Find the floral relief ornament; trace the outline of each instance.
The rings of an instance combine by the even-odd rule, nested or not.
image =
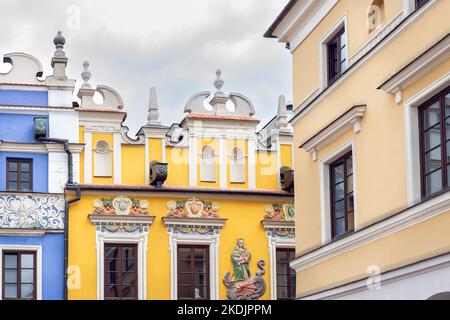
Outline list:
[[[139,200],[131,199],[123,196],[119,196],[115,198],[103,198],[95,200],[93,204],[94,208],[94,214],[105,215],[122,215],[139,216],[148,215],[148,209],[149,205],[148,201],[144,200]]]
[[[184,217],[193,218],[218,218],[219,204],[211,202],[198,200],[198,199],[194,197],[187,201],[176,201],[172,200],[167,203],[167,207],[169,211],[168,217],[175,217],[186,218]]]
[[[284,205],[276,204],[266,205],[265,210],[266,214],[264,218],[265,221],[294,221],[295,217],[295,208],[293,204],[282,204]]]

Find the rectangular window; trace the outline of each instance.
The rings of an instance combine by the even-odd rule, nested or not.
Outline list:
[[[115,300],[119,299],[126,300],[133,300],[138,298],[137,279],[137,244],[104,244],[105,268],[105,291],[104,296],[106,300]]]
[[[28,192],[32,191],[32,159],[7,158],[6,161],[6,185],[7,191],[17,191]]]
[[[353,161],[352,152],[345,155],[334,162],[330,166],[331,217],[332,237],[335,239],[348,233],[354,230],[354,201],[353,178]]]
[[[277,289],[277,299],[279,300],[294,299],[296,296],[296,274],[294,270],[289,266],[290,261],[295,260],[295,249],[277,248],[276,253],[276,273],[277,281],[276,279]]]
[[[428,0],[415,0],[415,6],[416,10],[417,10],[422,7],[427,3],[430,1]]]
[[[209,259],[209,246],[179,245],[177,251],[177,277],[178,299],[186,299],[205,300],[209,299],[210,290]]]
[[[3,251],[3,262],[2,271],[3,283],[2,285],[3,299],[13,299],[36,300],[36,253],[28,251]]]
[[[421,162],[421,180],[422,196],[427,197],[448,188],[450,179],[450,87],[447,87],[445,90],[424,104],[419,109],[419,119]]]
[[[345,27],[342,27],[333,37],[327,44],[327,52],[328,74],[328,85],[330,85],[337,80],[346,69],[347,67],[347,48],[346,38]]]

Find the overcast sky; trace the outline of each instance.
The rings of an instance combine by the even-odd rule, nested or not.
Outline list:
[[[62,31],[66,39],[65,51],[69,59],[68,76],[77,79],[77,89],[81,83],[82,61],[89,60],[92,74],[91,85],[103,84],[113,87],[121,94],[128,116],[125,123],[133,134],[145,123],[150,85],[157,87],[161,121],[166,125],[181,121],[184,116],[183,109],[189,98],[198,91],[214,90],[215,70],[220,67],[225,84],[223,92],[239,92],[249,97],[255,105],[257,118],[261,119],[263,124],[276,114],[278,95],[283,94],[291,101],[291,63],[289,51],[274,39],[263,39],[263,34],[288,0],[148,0],[144,1],[130,0],[57,0],[1,0],[0,21],[0,54],[19,51],[34,55],[43,63],[45,76],[51,72],[50,61],[54,51],[52,40],[58,30]]]

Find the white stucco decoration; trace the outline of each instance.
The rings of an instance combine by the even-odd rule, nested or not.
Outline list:
[[[108,142],[104,140],[99,140],[96,144],[94,151],[94,177],[112,177],[112,154],[110,146]]]
[[[12,69],[6,73],[0,73],[0,82],[5,83],[15,83],[36,85],[40,85],[44,84],[44,80],[39,79],[43,74],[43,70],[41,62],[36,58],[28,54],[24,53],[17,52],[13,53],[5,54],[3,60],[4,63],[8,63],[12,65]]]
[[[209,97],[211,93],[208,91],[203,91],[195,94],[190,98],[185,107],[184,110],[185,113],[202,114],[209,114],[213,115],[214,114],[214,110],[209,111],[204,107],[204,103],[205,99]]]
[[[221,77],[222,73],[220,69],[215,72],[217,77],[214,83],[216,90],[212,99],[207,103],[211,106],[211,110],[205,109],[205,100],[211,95],[211,91],[203,91],[197,93],[190,98],[185,107],[184,112],[189,113],[203,115],[209,115],[231,117],[252,117],[255,113],[255,109],[250,99],[242,94],[238,93],[230,93],[226,96],[222,91],[224,83]],[[231,101],[234,105],[234,110],[229,110],[225,105]]]

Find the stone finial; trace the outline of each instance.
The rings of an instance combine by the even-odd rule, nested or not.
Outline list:
[[[63,36],[61,31],[58,31],[57,34],[53,40],[53,42],[56,48],[56,50],[54,54],[54,57],[64,58],[65,57],[65,53],[63,50],[66,40]]]
[[[91,89],[91,85],[88,83],[90,79],[92,74],[91,73],[88,69],[90,64],[89,63],[88,61],[84,61],[83,65],[84,69],[82,73],[81,72],[81,76],[84,82],[81,87],[83,89]]]
[[[147,120],[148,120],[147,124],[150,125],[159,125],[162,123],[157,119],[159,119],[158,104],[156,89],[155,87],[151,87],[150,89],[150,93],[148,109],[148,115]]]
[[[224,96],[224,94],[221,90],[224,84],[224,82],[222,78],[221,77],[222,72],[219,68],[216,72],[216,76],[217,76],[216,80],[214,81],[214,85],[216,89],[215,97],[216,96]]]

